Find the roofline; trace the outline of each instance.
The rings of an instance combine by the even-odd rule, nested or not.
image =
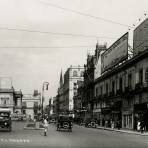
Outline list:
[[[95,80],[94,79],[94,83],[96,83],[102,81],[102,79],[105,79],[112,75],[121,71],[124,71],[122,70],[131,66],[140,61],[140,60],[145,58],[148,57],[148,49],[146,49],[146,50],[130,59],[126,61],[121,65],[115,68],[111,71],[110,71],[105,74],[104,74]]]

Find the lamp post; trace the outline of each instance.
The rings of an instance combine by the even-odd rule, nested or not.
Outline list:
[[[48,88],[49,82],[43,82],[42,89],[42,118],[43,116],[43,108],[44,96],[44,90],[48,90]]]

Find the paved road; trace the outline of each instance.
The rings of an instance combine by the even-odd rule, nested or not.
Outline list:
[[[13,125],[13,131],[9,133],[10,132],[0,132],[0,148],[14,148],[12,147],[19,148],[147,148],[148,146],[148,137],[146,136],[130,135],[132,134],[114,132],[112,131],[107,131],[103,130],[86,128],[75,125],[73,128],[73,132],[57,132],[55,126],[53,125],[49,125],[49,128],[47,137],[44,136],[42,130],[25,130],[23,129],[24,123],[22,122],[14,122]]]

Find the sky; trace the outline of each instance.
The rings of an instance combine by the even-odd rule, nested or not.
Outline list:
[[[12,79],[14,88],[17,90],[21,89],[24,94],[29,93],[33,93],[33,90],[38,89],[40,92],[44,81],[45,82],[49,82],[49,88],[48,92],[50,97],[56,96],[59,85],[60,74],[62,69],[63,74],[70,65],[84,65],[86,62],[87,54],[94,51],[96,43],[102,44],[107,43],[108,47],[125,33],[129,30],[131,40],[134,28],[133,23],[135,27],[140,23],[139,18],[144,21],[145,17],[144,14],[147,13],[148,0],[80,0],[0,0],[0,77],[9,77]],[[66,35],[67,34],[81,34],[82,36]],[[87,14],[85,16],[81,14]],[[128,26],[130,26],[130,32]]]

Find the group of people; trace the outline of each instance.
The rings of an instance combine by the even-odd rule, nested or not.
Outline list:
[[[115,128],[120,129],[121,127],[121,122],[122,121],[118,120],[115,121],[111,119],[109,120],[104,120],[103,118],[102,122],[102,126],[107,127],[114,129]]]

